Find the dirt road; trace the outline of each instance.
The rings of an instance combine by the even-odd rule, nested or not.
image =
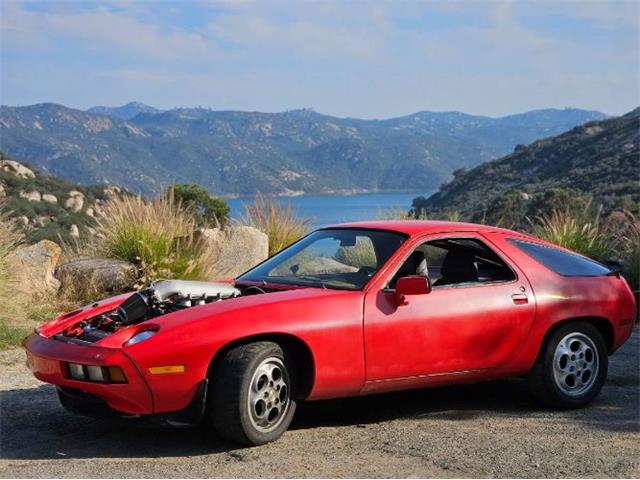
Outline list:
[[[531,399],[521,381],[500,381],[470,386],[409,392],[338,401],[311,403],[301,407],[290,430],[279,442],[261,447],[242,449],[223,443],[199,430],[174,430],[146,427],[137,424],[88,419],[67,414],[58,404],[54,389],[33,379],[24,365],[22,351],[0,352],[1,377],[0,382],[0,477],[384,477],[640,477],[639,344],[637,330],[632,339],[611,358],[609,379],[601,394],[589,408],[576,411],[552,411],[541,408]]]

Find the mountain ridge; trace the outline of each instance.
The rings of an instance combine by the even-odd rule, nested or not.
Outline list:
[[[553,190],[562,190],[589,197],[608,211],[619,208],[637,211],[640,199],[640,106],[624,115],[586,123],[557,136],[545,138],[518,148],[511,154],[478,166],[470,170],[457,172],[452,180],[443,184],[438,191],[428,198],[419,197],[414,200],[413,210],[426,210],[427,214],[441,216],[456,210],[463,220],[479,221],[487,215],[491,218],[500,201],[504,202],[506,196],[513,195],[513,208],[525,208],[528,200]]]
[[[353,193],[371,191],[406,191],[435,188],[459,168],[469,167],[512,151],[516,145],[554,134],[586,121],[606,117],[601,112],[547,109],[519,114],[509,120],[447,112],[420,112],[408,116],[379,120],[340,118],[303,109],[274,113],[211,110],[203,108],[179,108],[165,111],[147,110],[125,120],[111,114],[82,111],[50,103],[22,107],[0,107],[0,148],[13,157],[25,159],[46,173],[84,184],[115,184],[136,192],[151,194],[175,181],[199,183],[218,195],[244,195],[260,191],[269,194],[332,193]]]

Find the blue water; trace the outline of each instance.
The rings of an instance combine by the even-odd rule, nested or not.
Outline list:
[[[291,204],[299,217],[312,219],[314,227],[320,227],[335,223],[364,220],[375,220],[382,214],[392,211],[409,210],[413,199],[420,195],[428,196],[431,192],[415,192],[413,193],[378,193],[351,195],[308,195],[293,197],[278,197],[273,200],[285,205]],[[243,204],[254,202],[252,197],[226,199],[230,207],[232,218],[239,219],[244,213]]]

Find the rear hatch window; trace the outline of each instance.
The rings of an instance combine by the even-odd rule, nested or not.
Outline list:
[[[510,243],[549,269],[560,275],[567,276],[603,276],[613,273],[610,269],[595,261],[582,256],[532,242],[514,239],[507,239]]]

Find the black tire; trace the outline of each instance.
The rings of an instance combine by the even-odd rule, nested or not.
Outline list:
[[[295,413],[296,405],[294,393],[295,386],[292,381],[295,377],[292,372],[293,364],[279,345],[271,342],[257,342],[236,347],[228,351],[212,372],[208,397],[207,416],[213,427],[222,438],[247,446],[263,444],[277,440],[288,428]],[[287,395],[286,407],[282,409],[273,426],[259,425],[253,415],[256,411],[255,403],[251,406],[251,399],[257,398],[257,389],[252,390],[252,380],[256,384],[264,376],[257,372],[260,367],[262,374],[268,366],[271,370],[281,369],[282,380],[286,385],[274,385],[267,375],[268,384],[265,389],[269,395],[276,394],[273,401],[283,405],[280,395],[275,391],[276,387]],[[270,414],[278,408],[270,403],[262,421],[267,422]],[[265,394],[264,409],[267,405],[267,398]]]
[[[528,377],[529,388],[534,396],[542,403],[557,408],[572,409],[584,407],[598,395],[606,379],[608,366],[608,352],[603,338],[598,329],[588,322],[577,321],[561,325],[549,334],[542,345],[536,362]],[[566,354],[560,351],[560,343],[576,345],[572,340],[584,341],[588,351],[592,344],[595,348],[595,352],[597,363],[597,373],[587,379],[583,385],[582,379],[587,378],[587,368],[574,363],[574,360],[569,360],[569,365],[564,363],[565,370],[560,372],[564,360],[573,358],[571,348]],[[569,385],[572,374],[574,379],[574,386]],[[561,379],[562,375],[568,372],[566,381]],[[582,362],[582,358],[575,358],[575,362]],[[566,393],[573,388],[574,392]],[[587,338],[591,341],[590,346]],[[576,374],[581,371],[581,375]]]

